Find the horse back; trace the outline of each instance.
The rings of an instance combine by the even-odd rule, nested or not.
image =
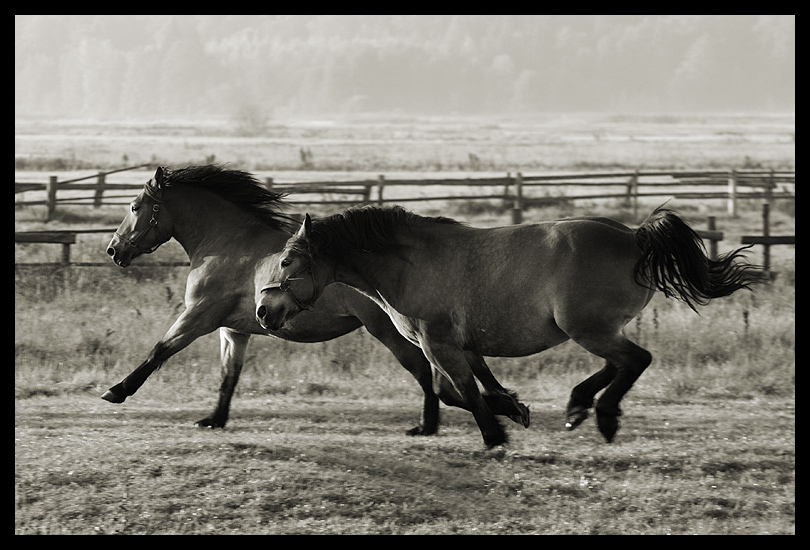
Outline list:
[[[490,250],[498,250],[508,258],[489,281],[490,288],[495,288],[501,303],[514,304],[522,302],[530,304],[526,311],[542,317],[556,318],[561,312],[574,309],[584,312],[590,311],[599,304],[602,311],[620,311],[619,316],[634,314],[646,304],[651,294],[635,282],[634,268],[642,253],[635,241],[633,229],[608,218],[577,218],[517,227],[513,235],[504,234],[500,248],[494,243]],[[505,308],[513,314],[515,309]]]
[[[637,283],[635,277],[635,266],[641,256],[641,250],[636,243],[633,229],[605,217],[559,221],[549,229],[550,241],[554,243],[556,263],[554,269],[546,272],[552,282],[549,295],[554,304],[553,311],[555,322],[569,333],[574,325],[579,330],[598,325],[618,330],[643,309],[652,297],[653,291]]]

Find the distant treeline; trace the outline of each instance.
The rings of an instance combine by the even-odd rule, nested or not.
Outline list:
[[[135,117],[241,116],[246,118],[368,112],[415,114],[485,114],[557,111],[672,111],[795,110],[795,16],[607,16],[343,15],[289,16],[16,15],[15,20],[15,111],[18,116]]]

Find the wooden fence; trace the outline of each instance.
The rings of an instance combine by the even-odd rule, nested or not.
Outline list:
[[[100,229],[68,230],[15,232],[15,244],[44,243],[61,245],[61,257],[59,262],[15,262],[15,267],[47,266],[52,267],[66,267],[70,266],[85,267],[114,266],[113,261],[97,262],[72,262],[70,246],[76,244],[78,235],[104,233],[111,235],[116,231],[116,227]],[[716,229],[716,219],[711,215],[708,219],[708,226],[706,230],[698,229],[697,233],[705,240],[710,242],[708,248],[710,257],[715,258],[718,253],[718,243],[724,239],[724,233]],[[156,266],[189,266],[189,261],[183,262],[152,262],[141,264],[141,267]]]
[[[764,250],[763,265],[767,272],[770,268],[770,246],[795,243],[795,236],[771,236],[769,228],[770,206],[775,199],[795,199],[795,171],[753,170],[677,171],[635,171],[627,172],[579,173],[524,176],[520,173],[503,177],[405,180],[388,179],[381,175],[375,180],[349,181],[318,181],[280,184],[267,177],[264,184],[269,188],[289,194],[286,202],[292,205],[311,204],[346,205],[368,203],[376,204],[430,201],[476,200],[480,199],[499,200],[512,205],[512,223],[522,223],[524,209],[562,201],[618,199],[637,210],[639,200],[650,197],[664,197],[691,200],[720,199],[726,201],[728,214],[736,217],[738,201],[746,199],[763,199],[763,234],[742,236],[742,244],[762,245]],[[45,191],[45,199],[16,201],[15,205],[46,205],[47,220],[53,219],[58,204],[81,204],[99,207],[104,204],[127,204],[144,184],[116,184],[108,182],[107,176],[128,170],[146,168],[151,165],[140,165],[60,182],[52,175],[47,183],[15,183],[15,194]],[[62,246],[61,262],[35,265],[88,266],[109,265],[101,262],[79,263],[70,260],[70,247],[76,243],[76,236],[85,233],[113,233],[115,228],[104,229],[31,232],[15,232],[15,243],[54,243]],[[396,187],[409,188],[467,188],[472,194],[430,194],[422,192],[417,196],[389,195]],[[723,240],[723,233],[715,228],[715,217],[709,216],[709,228],[697,231],[709,244],[710,255],[717,256],[717,242]],[[549,194],[549,189],[564,187],[564,193]],[[173,262],[153,264],[180,266],[188,263]],[[95,178],[95,183],[78,183]],[[536,189],[545,193],[538,196]]]
[[[38,243],[61,244],[61,258],[59,262],[51,263],[38,262],[24,263],[15,263],[15,267],[45,266],[58,267],[76,266],[83,267],[112,266],[112,262],[71,262],[70,247],[77,243],[77,236],[83,234],[104,233],[111,235],[117,227],[100,229],[19,232],[15,232],[15,243],[21,244]],[[778,245],[795,245],[795,235],[785,235],[775,236],[770,234],[770,206],[767,202],[762,207],[763,226],[761,235],[745,235],[741,237],[741,244],[761,245],[763,249],[763,270],[770,274],[770,247]],[[703,240],[709,242],[708,250],[710,258],[716,258],[718,254],[718,243],[724,239],[724,232],[717,229],[716,216],[709,216],[706,229],[695,230]],[[177,267],[190,265],[186,262],[151,262],[142,266],[166,266]]]
[[[346,205],[364,203],[402,203],[420,201],[439,201],[497,199],[512,205],[513,223],[521,223],[524,209],[561,201],[620,199],[637,210],[640,199],[652,197],[668,197],[686,200],[722,199],[726,201],[728,214],[737,216],[738,201],[745,199],[763,199],[769,202],[782,198],[795,199],[795,171],[755,170],[731,170],[700,171],[645,171],[528,175],[507,173],[505,177],[409,180],[388,179],[383,174],[374,180],[350,181],[318,181],[280,184],[267,177],[265,183],[268,188],[288,193],[288,204],[315,204]],[[46,219],[53,219],[58,204],[83,204],[98,207],[104,204],[126,204],[143,184],[116,184],[108,182],[107,175],[148,166],[142,165],[59,182],[56,176],[50,176],[48,183],[15,183],[15,194],[44,190],[45,199],[16,201],[16,205],[46,205]],[[416,196],[390,196],[391,189],[406,187],[424,190],[428,188],[468,188],[467,194],[429,194],[424,192]],[[548,190],[564,187],[564,192],[553,195]],[[95,178],[96,183],[78,183]]]
[[[763,271],[770,273],[770,247],[777,245],[795,245],[795,235],[772,236],[770,233],[770,204],[766,203],[762,205],[763,231],[761,235],[744,235],[741,239],[741,244],[761,245],[763,249],[763,264],[762,262]]]
[[[62,230],[15,232],[15,244],[44,243],[61,245],[61,251],[60,260],[56,262],[15,262],[15,267],[88,267],[115,266],[111,260],[103,262],[76,262],[71,259],[71,246],[77,244],[77,236],[92,234],[105,234],[110,237],[116,231],[118,227],[105,228]],[[177,267],[190,265],[189,261],[176,261],[174,262],[157,262],[141,263],[139,267]]]

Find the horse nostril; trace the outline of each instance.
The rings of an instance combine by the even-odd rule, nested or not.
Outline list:
[[[262,305],[257,310],[257,317],[260,319],[264,319],[265,316],[267,312],[266,307]]]
[[[112,257],[115,255],[115,250],[113,247],[109,247],[107,250],[107,254]]]

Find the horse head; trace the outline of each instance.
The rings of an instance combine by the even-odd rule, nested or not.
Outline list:
[[[264,329],[277,330],[302,311],[310,309],[323,292],[326,285],[325,279],[319,284],[316,277],[316,263],[310,251],[311,219],[307,213],[299,231],[287,241],[283,250],[268,257],[257,277],[256,307],[256,319]]]
[[[165,171],[162,167],[158,167],[154,177],[146,183],[143,190],[129,205],[129,211],[115,233],[108,246],[107,253],[119,267],[127,267],[133,259],[144,253],[150,253],[171,238],[171,222],[169,214],[165,209],[161,210],[165,180]]]

